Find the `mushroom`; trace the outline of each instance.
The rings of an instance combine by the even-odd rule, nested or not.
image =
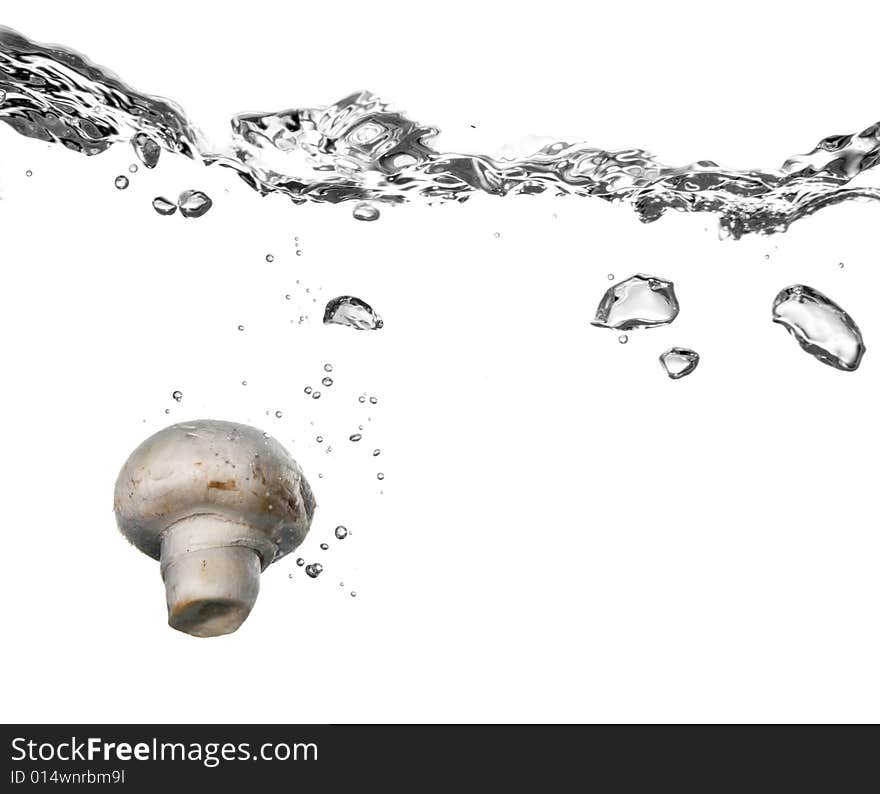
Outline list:
[[[309,529],[315,507],[314,495],[299,466],[279,442],[254,427],[224,421],[198,420],[169,426],[142,442],[123,465],[115,486],[114,507],[119,530],[139,550],[160,562],[160,571],[165,583],[169,626],[200,638],[235,632],[249,615],[258,595],[260,574],[267,566],[300,546]]]

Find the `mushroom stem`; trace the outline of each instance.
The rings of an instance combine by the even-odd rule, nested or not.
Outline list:
[[[161,537],[160,570],[165,583],[169,625],[174,629],[199,637],[217,636],[234,632],[248,616],[257,598],[261,570],[272,558],[271,550],[254,529],[217,515],[200,514],[183,519],[170,526]]]

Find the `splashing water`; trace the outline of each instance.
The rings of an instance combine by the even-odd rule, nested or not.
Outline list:
[[[848,185],[857,176],[875,167],[880,159],[880,121],[858,133],[826,137],[808,154],[790,157],[776,169],[729,169],[707,160],[680,166],[665,165],[641,148],[606,150],[579,141],[557,141],[519,160],[439,151],[429,144],[439,130],[415,122],[369,92],[355,92],[330,106],[238,115],[231,119],[232,141],[220,148],[211,147],[175,103],[135,91],[110,72],[67,48],[37,44],[6,28],[0,28],[0,119],[23,135],[60,144],[87,155],[97,155],[119,141],[131,141],[140,160],[148,167],[154,166],[162,149],[235,169],[244,181],[262,194],[281,193],[297,203],[379,202],[394,204],[421,199],[433,202],[463,201],[480,192],[498,196],[540,194],[588,196],[629,204],[644,223],[656,220],[668,210],[716,213],[723,236],[783,232],[797,219],[846,200],[880,200],[880,188]]]

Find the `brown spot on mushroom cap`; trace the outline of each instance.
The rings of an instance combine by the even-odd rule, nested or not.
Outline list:
[[[235,480],[228,480],[224,481],[210,480],[207,487],[210,489],[227,490],[237,490],[237,485]]]

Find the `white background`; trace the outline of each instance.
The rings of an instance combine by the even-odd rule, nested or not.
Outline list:
[[[351,220],[349,207],[296,207],[280,198],[261,199],[230,173],[165,155],[154,173],[140,170],[123,193],[112,184],[133,159],[125,146],[90,160],[16,135],[0,129],[0,234],[2,238],[3,450],[4,719],[24,722],[652,721],[876,721],[880,716],[876,484],[878,353],[878,207],[849,205],[825,211],[778,237],[719,242],[712,218],[676,216],[644,227],[628,209],[596,201],[542,197],[474,200],[461,207],[396,207],[372,225]],[[598,146],[646,146],[671,163],[710,158],[735,167],[774,166],[829,134],[858,131],[876,120],[876,3],[847,3],[846,14],[808,3],[554,3],[371,3],[218,5],[90,3],[86,14],[78,4],[4,2],[2,22],[35,39],[75,47],[141,90],[174,98],[214,137],[232,113],[329,103],[360,87],[381,93],[419,120],[443,128],[439,147],[489,152],[532,135],[584,138]],[[120,465],[142,438],[172,422],[201,416],[251,422],[275,434],[304,466],[320,505],[301,555],[326,566],[319,580],[308,580],[290,557],[265,571],[256,610],[236,635],[201,641],[168,629],[158,565],[128,546],[115,529],[111,492]],[[859,322],[869,350],[859,371],[845,374],[814,361],[769,317],[774,294],[795,281],[813,285],[841,304]],[[672,327],[633,332],[626,346],[588,322],[609,280],[641,271],[674,280],[683,310]],[[319,324],[322,301],[347,292],[369,300],[385,318],[386,328],[372,335]],[[148,202],[190,186],[209,191],[216,205],[203,219],[160,218]],[[669,345],[694,346],[703,356],[696,374],[676,383],[663,376],[656,356]],[[327,361],[337,382],[316,402],[302,393],[321,379]],[[331,537],[339,522],[353,530],[343,543]],[[363,442],[346,441],[363,424]]]

